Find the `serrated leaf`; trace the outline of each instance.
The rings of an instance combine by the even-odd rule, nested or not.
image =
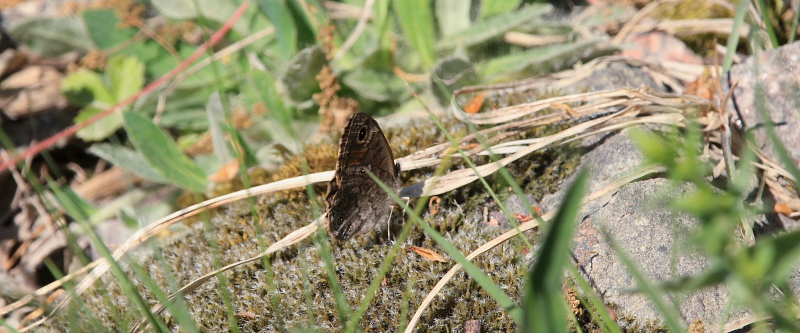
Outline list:
[[[100,141],[107,138],[119,129],[122,125],[122,118],[118,110],[112,113],[107,115],[77,132],[78,137],[86,141]],[[87,107],[79,111],[79,114],[75,117],[74,121],[76,124],[81,123],[105,110],[94,107]]]
[[[88,105],[96,101],[104,102],[109,106],[115,104],[115,98],[106,83],[100,75],[90,70],[82,69],[68,75],[62,83],[61,90],[72,103],[80,105]]]
[[[186,189],[197,192],[204,192],[207,183],[206,176],[203,172],[189,157],[179,150],[176,144],[167,134],[148,119],[134,112],[123,112],[124,125],[131,141],[139,152],[156,171],[173,184]]]
[[[100,143],[92,145],[89,149],[89,152],[102,158],[123,169],[139,176],[145,179],[158,183],[169,184],[169,182],[151,166],[148,163],[137,151],[123,146],[119,146],[106,143]]]
[[[84,11],[81,16],[89,36],[99,50],[107,50],[131,39],[138,31],[131,28],[118,28],[119,21],[114,10],[108,9],[94,9]]]
[[[430,6],[430,2],[426,0],[407,0],[403,1],[394,1],[394,10],[405,35],[420,57],[423,67],[427,69],[435,63],[436,57],[434,46],[435,34],[434,36],[433,17]]]
[[[34,53],[47,57],[56,57],[72,51],[87,51],[94,48],[85,30],[80,21],[74,18],[38,17],[34,17],[30,19],[20,22],[9,28],[9,34],[17,41],[25,45]]]
[[[109,58],[105,73],[112,90],[116,102],[122,101],[140,91],[144,85],[144,66],[137,58],[131,57],[116,57]]]
[[[398,79],[395,75],[384,72],[369,70],[354,70],[342,76],[343,83],[355,91],[360,95],[368,99],[381,102],[392,100],[401,101],[407,94],[407,89],[401,80]]]
[[[451,36],[460,31],[465,30],[471,25],[470,14],[471,1],[455,0],[438,0],[435,2],[437,22],[439,29],[443,37]],[[484,1],[484,3],[489,2],[494,2],[492,1]]]
[[[467,29],[459,32],[438,42],[436,46],[438,50],[455,48],[460,45],[465,46],[472,46],[503,35],[510,30],[520,25],[552,12],[553,7],[548,4],[534,4],[517,11],[513,11],[498,15],[482,21],[477,22]]]

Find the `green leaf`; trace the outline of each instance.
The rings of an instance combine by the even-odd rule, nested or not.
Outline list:
[[[137,30],[132,28],[118,28],[119,21],[114,10],[108,9],[95,9],[84,11],[81,15],[83,21],[90,38],[98,49],[103,50],[107,50],[127,41],[137,33]]]
[[[126,130],[132,143],[153,168],[157,170],[163,177],[176,185],[191,191],[204,192],[207,182],[206,176],[202,171],[190,158],[180,151],[174,141],[163,131],[148,119],[134,112],[123,112],[124,124]]]
[[[404,1],[394,1],[394,10],[402,28],[407,38],[420,57],[423,67],[426,69],[433,65],[437,59],[434,47],[434,41],[435,37],[433,23],[434,21],[430,6],[430,2],[426,0],[408,0]]]
[[[81,23],[76,18],[33,17],[33,18],[20,22],[9,28],[9,34],[17,41],[28,47],[32,52],[45,57],[56,57],[72,51],[87,51],[93,48],[91,41]]]
[[[211,134],[213,150],[218,159],[219,165],[223,165],[231,160],[231,153],[229,149],[227,141],[225,139],[225,131],[223,131],[223,127],[227,128],[225,112],[221,100],[219,92],[215,92],[210,95],[206,106],[206,110],[209,122],[209,129]]]
[[[304,2],[294,1],[289,1],[290,8],[295,15],[300,17],[298,21],[296,21],[301,35],[311,34],[305,37],[313,37],[312,40],[315,40],[321,24],[328,21],[327,14],[324,7],[316,0],[302,1]]]
[[[570,246],[573,232],[580,206],[581,200],[587,184],[588,174],[587,170],[582,170],[577,176],[574,184],[570,187],[554,220],[549,226],[533,267],[527,278],[524,306],[523,332],[567,332],[566,315],[566,310],[563,304],[563,297],[561,283],[564,276],[563,271],[570,258]]]
[[[471,2],[460,0],[439,0],[435,2],[438,27],[443,37],[451,36],[458,32],[465,30],[471,25],[470,16],[470,12]]]
[[[630,132],[630,135],[633,140],[646,159],[652,163],[667,166],[674,166],[674,160],[678,155],[678,154],[673,145],[666,142],[660,137],[650,132],[638,129],[635,129]]]
[[[761,261],[760,265],[769,265],[769,272],[763,277],[768,277],[770,281],[780,286],[787,282],[796,268],[796,264],[800,258],[800,231],[795,231],[772,237],[768,237],[760,238],[752,249],[745,249],[741,250],[756,253],[752,256]]]
[[[551,72],[558,69],[571,66],[579,61],[585,60],[610,50],[598,48],[598,41],[585,41],[573,43],[547,46],[535,48],[525,52],[515,53],[491,59],[484,63],[478,65],[478,71],[481,77],[485,80],[489,79],[494,80],[508,76],[516,77]]]
[[[237,2],[226,0],[206,0],[202,1],[188,0],[151,0],[150,2],[157,11],[164,16],[172,19],[181,20],[185,20],[196,19],[200,17],[214,21],[218,23],[225,23],[233,14],[239,6]],[[255,12],[251,7],[234,25],[232,29],[243,36],[265,28],[270,25],[262,15],[253,15]]]
[[[143,178],[157,183],[168,184],[170,183],[144,159],[144,157],[136,151],[127,147],[114,145],[107,143],[100,143],[92,145],[89,149],[89,152],[102,158],[123,169],[139,176]]]
[[[97,101],[105,103],[109,106],[115,104],[116,99],[101,76],[93,71],[82,69],[68,75],[62,83],[61,90],[72,103],[85,106]]]
[[[342,75],[342,82],[362,96],[368,99],[381,102],[392,100],[400,101],[409,93],[403,82],[394,75],[389,73],[370,70],[355,70]]]
[[[122,126],[122,118],[120,115],[119,110],[107,115],[77,132],[77,136],[86,141],[100,141],[106,139]],[[81,123],[105,110],[91,106],[80,110],[74,121],[76,124]]]
[[[106,69],[106,76],[113,92],[115,103],[120,102],[140,91],[144,85],[144,66],[137,58],[131,57],[122,57],[116,56],[109,59]]]
[[[509,12],[519,7],[522,1],[523,0],[491,0],[487,1],[481,1],[481,8],[480,17],[485,18],[493,16],[497,14]]]
[[[323,51],[317,46],[313,46],[302,50],[289,62],[280,80],[284,89],[291,100],[297,103],[302,103],[311,100],[313,94],[321,91],[316,77],[320,71],[328,62]]]
[[[495,16],[486,20],[477,22],[469,28],[442,40],[437,43],[436,48],[440,50],[445,49],[452,49],[460,45],[467,46],[475,45],[503,35],[510,30],[520,25],[552,12],[553,8],[550,4],[537,4],[527,6],[520,10],[506,13],[502,15]]]
[[[276,30],[275,34],[278,42],[278,53],[284,61],[288,61],[297,52],[297,30],[293,19],[292,14],[286,4],[285,0],[259,0],[260,9],[269,19],[274,26]]]

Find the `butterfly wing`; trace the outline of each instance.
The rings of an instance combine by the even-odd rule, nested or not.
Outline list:
[[[331,232],[338,238],[344,240],[348,239],[365,227],[370,228],[385,220],[389,213],[391,200],[383,189],[369,177],[367,170],[371,171],[382,181],[392,187],[396,186],[396,182],[399,171],[399,165],[395,164],[390,146],[376,121],[367,114],[357,113],[350,118],[340,141],[339,154],[335,176],[330,182],[326,197]]]

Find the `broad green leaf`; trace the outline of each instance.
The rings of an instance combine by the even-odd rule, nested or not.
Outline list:
[[[391,18],[389,13],[390,7],[390,0],[376,0],[373,9],[373,18],[372,22],[376,28],[376,33],[378,37],[381,41],[380,45],[384,45],[384,41],[388,43],[388,39],[389,35],[385,32],[391,28],[389,23]]]
[[[127,147],[114,145],[106,143],[98,143],[93,145],[89,148],[89,152],[102,158],[123,169],[139,176],[145,179],[158,183],[169,184],[169,182],[160,174],[136,151]]]
[[[152,40],[137,41],[130,44],[126,44],[125,48],[115,53],[115,56],[126,57],[133,57],[144,63],[147,74],[151,77],[160,77],[176,67],[178,63],[177,59],[156,42]]]
[[[170,112],[165,112],[160,122],[160,125],[167,128],[174,128],[189,131],[202,131],[208,129],[208,118],[204,107],[200,104],[195,106],[183,108],[172,106]]]
[[[119,129],[122,125],[122,118],[120,115],[119,110],[105,116],[77,132],[77,136],[86,141],[100,141],[107,138]],[[74,121],[76,124],[81,123],[98,114],[105,110],[91,106],[80,110]]]
[[[359,95],[371,100],[382,102],[393,100],[399,101],[409,94],[405,84],[393,74],[370,70],[356,70],[347,73],[342,76],[342,80],[345,85],[358,93]]]
[[[592,58],[610,50],[598,48],[598,41],[585,41],[573,43],[547,46],[535,48],[525,52],[515,53],[491,59],[486,62],[477,65],[480,77],[490,81],[507,76],[514,77],[527,76],[551,72],[561,68],[566,68],[580,61]]]
[[[434,38],[433,15],[431,11],[430,2],[425,0],[408,0],[406,1],[394,1],[394,9],[402,29],[409,42],[419,55],[422,62],[422,66],[426,69],[433,65],[437,59],[434,47]]]
[[[15,40],[25,45],[34,53],[47,57],[56,57],[72,51],[87,51],[93,48],[91,41],[79,20],[75,18],[37,17],[20,22],[9,28],[8,32]]]
[[[449,37],[460,31],[465,30],[471,25],[470,17],[471,1],[455,0],[439,0],[435,2],[438,27],[443,37]]]
[[[556,216],[548,227],[541,247],[537,254],[536,259],[531,271],[528,275],[525,289],[524,310],[525,314],[522,324],[522,332],[567,332],[566,320],[567,316],[561,287],[564,270],[570,259],[570,247],[574,228],[580,208],[580,204],[587,185],[588,174],[587,170],[582,170],[577,176],[575,181],[568,191]]]
[[[115,104],[116,99],[104,80],[99,74],[89,70],[82,69],[68,75],[62,83],[61,90],[64,94],[72,103],[80,105],[89,105],[97,101],[103,102],[109,106]]]
[[[505,13],[509,12],[518,8],[522,0],[488,0],[481,2],[480,13],[480,18],[484,19],[498,14]]]
[[[179,149],[175,143],[167,134],[148,119],[134,112],[123,112],[124,124],[126,130],[132,143],[149,164],[155,169],[166,179],[178,186],[196,192],[204,192],[207,182],[206,176],[194,162]]]
[[[506,13],[478,22],[474,24],[466,30],[460,30],[459,32],[441,40],[437,43],[436,48],[440,50],[445,49],[452,49],[458,46],[472,46],[503,35],[510,30],[524,23],[534,20],[552,12],[553,7],[548,4],[537,4],[527,6],[520,10]]]
[[[101,50],[107,50],[131,39],[138,31],[132,28],[117,28],[119,22],[114,10],[108,9],[96,9],[84,11],[81,15],[83,21],[86,27],[88,33],[97,48]]]
[[[313,94],[320,91],[320,87],[316,77],[320,71],[328,62],[323,51],[317,46],[313,46],[302,50],[290,61],[280,79],[283,87],[290,100],[296,103],[302,103],[311,100]]]
[[[144,65],[137,59],[133,57],[122,57],[116,56],[109,59],[105,73],[112,90],[116,102],[120,102],[140,91],[144,85]]]
[[[145,63],[146,77],[161,77],[178,66],[179,62],[173,55],[168,52],[161,46],[152,40],[135,43],[117,53],[119,56],[133,56]]]
[[[288,61],[297,52],[297,30],[291,13],[287,5],[285,0],[259,0],[260,9],[270,20],[275,27],[275,33],[278,43],[278,53],[284,61]]]
[[[206,0],[202,1],[188,0],[151,0],[150,2],[157,11],[162,15],[171,19],[182,20],[196,19],[200,17],[214,21],[218,23],[224,23],[232,16],[239,6],[238,2],[227,0]],[[258,10],[254,10],[251,6],[243,16],[234,25],[232,29],[242,35],[247,35],[267,27],[270,25],[262,15],[252,15]]]

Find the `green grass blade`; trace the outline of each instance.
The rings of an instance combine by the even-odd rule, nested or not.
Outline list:
[[[736,8],[734,19],[733,27],[726,44],[727,52],[724,58],[722,67],[723,73],[727,73],[732,65],[734,56],[739,42],[741,28],[751,2],[750,0],[740,0]]]
[[[771,20],[770,15],[771,10],[767,3],[763,0],[758,0],[759,6],[761,10],[762,17],[762,21],[763,21],[769,37],[771,44],[773,48],[779,48],[779,41],[777,37]]]
[[[394,2],[394,10],[401,26],[410,43],[417,52],[420,58],[423,68],[427,69],[434,65],[436,61],[436,55],[434,45],[434,41],[435,37],[433,23],[434,22],[429,1],[425,0],[405,0]]]
[[[570,260],[570,248],[572,235],[579,210],[582,197],[587,185],[588,173],[585,169],[577,175],[575,182],[567,192],[557,215],[548,229],[532,269],[528,276],[524,304],[524,318],[522,325],[524,332],[566,332],[567,325],[565,308],[562,304],[564,299],[561,286],[564,268]]]

